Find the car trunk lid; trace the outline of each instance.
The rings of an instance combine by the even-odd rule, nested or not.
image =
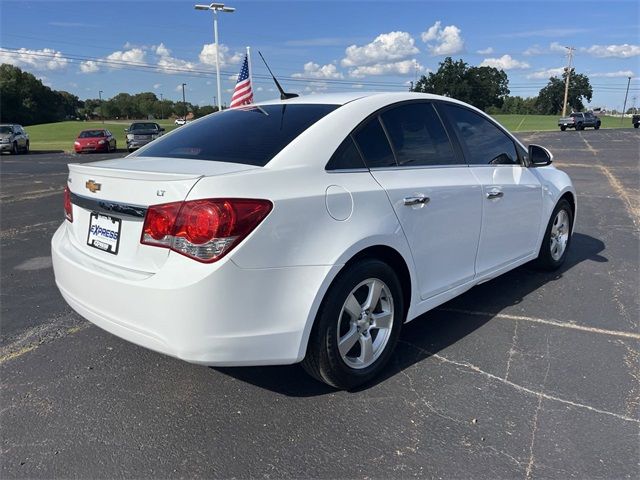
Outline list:
[[[144,218],[148,206],[185,200],[194,185],[204,176],[224,175],[258,167],[230,163],[158,158],[135,157],[97,162],[90,164],[70,164],[68,183],[73,205],[73,222],[69,225],[74,245],[88,255],[103,262],[140,272],[154,273],[160,269],[169,255],[168,249],[144,245],[140,243]]]

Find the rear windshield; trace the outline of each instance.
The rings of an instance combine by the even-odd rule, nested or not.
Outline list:
[[[264,166],[287,145],[305,130],[326,115],[336,109],[339,105],[307,104],[278,104],[230,109],[218,114],[213,114],[162,137],[131,156],[168,157],[237,163],[259,166]]]
[[[86,131],[82,131],[79,136],[79,138],[87,138],[104,137],[106,133],[102,130],[88,130]]]
[[[133,123],[129,128],[130,131],[135,130],[154,130],[158,129],[158,125],[154,123]]]

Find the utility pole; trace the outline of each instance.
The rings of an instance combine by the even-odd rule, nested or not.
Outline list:
[[[569,84],[571,73],[572,67],[573,53],[576,49],[573,47],[565,47],[568,51],[567,55],[568,57],[568,65],[565,69],[566,73],[565,84],[564,100],[563,102],[562,117],[566,116],[566,112],[568,99],[568,94]]]
[[[187,109],[186,106],[185,93],[185,89],[186,83],[182,83],[182,88],[183,106],[183,111],[184,113],[183,118],[186,122]]]
[[[100,109],[100,113],[101,121],[104,125],[103,103],[102,98],[101,94],[102,96],[103,91],[101,90],[100,89],[99,93]]]
[[[161,119],[163,119],[163,95],[164,94],[160,93],[160,99],[161,115]]]
[[[621,119],[621,126],[623,123],[625,114],[628,94],[630,83],[631,77],[628,77],[628,82],[626,90],[624,102]]]

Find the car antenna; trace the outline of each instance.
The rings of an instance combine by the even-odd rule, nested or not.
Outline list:
[[[259,50],[258,52],[261,58],[272,77],[276,85],[276,86],[280,93],[280,99],[283,100],[294,98],[299,96],[298,94],[285,92],[280,84],[272,72],[263,56]]]

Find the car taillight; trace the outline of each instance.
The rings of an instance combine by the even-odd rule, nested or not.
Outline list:
[[[69,222],[73,222],[73,218],[71,198],[71,194],[69,189],[68,186],[65,186],[64,191],[64,209],[65,217]]]
[[[199,261],[209,263],[217,261],[230,251],[258,226],[271,210],[273,206],[269,200],[241,199],[205,199],[149,206],[145,217],[141,239],[142,244],[168,248],[181,254]]]

